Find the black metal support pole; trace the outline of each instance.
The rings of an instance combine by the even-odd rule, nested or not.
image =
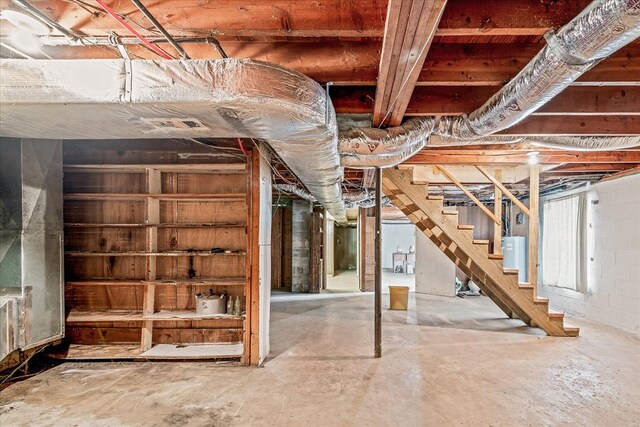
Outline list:
[[[374,352],[376,358],[380,358],[382,354],[382,349],[381,345],[382,337],[382,252],[381,225],[381,204],[382,182],[382,170],[376,167],[375,178],[376,183],[375,203],[375,264],[374,315],[374,333],[375,337]]]

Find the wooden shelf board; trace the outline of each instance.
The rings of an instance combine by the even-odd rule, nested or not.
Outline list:
[[[245,286],[246,282],[246,278],[204,278],[202,279],[173,279],[149,281],[141,280],[119,279],[101,279],[91,280],[69,281],[65,282],[67,286],[144,286],[149,284],[159,286],[179,286],[196,285],[219,286]]]
[[[242,320],[245,316],[239,316],[223,314],[209,315],[199,315],[192,311],[174,310],[164,310],[144,317],[141,311],[123,310],[99,311],[87,311],[71,310],[68,315],[66,321],[71,324],[82,323],[111,322],[140,322],[148,320],[155,321],[182,321],[205,320],[217,320],[222,319],[229,320]]]
[[[162,172],[205,173],[236,174],[246,172],[246,164],[242,163],[224,164],[197,164],[192,164],[91,164],[65,165],[63,170],[71,172],[87,172],[118,173],[144,173],[148,169],[158,170]]]
[[[204,360],[227,359],[239,359],[242,355],[243,345],[236,343],[221,343],[219,344],[200,344],[184,345],[158,344],[146,352],[141,351],[139,344],[88,345],[72,344],[66,349],[61,349],[50,354],[53,358],[68,360],[139,360]]]
[[[147,198],[162,200],[187,201],[243,201],[247,198],[245,193],[230,193],[226,194],[212,193],[122,193],[64,193],[64,200],[109,200],[120,201],[135,200],[142,201]]]
[[[146,320],[160,321],[161,320],[169,320],[173,321],[178,320],[200,320],[221,319],[240,320],[244,319],[244,316],[240,316],[225,314],[199,315],[192,311],[184,310],[164,310],[142,317]]]
[[[246,252],[236,253],[214,253],[201,251],[195,252],[182,251],[162,252],[150,252],[138,251],[116,252],[100,252],[78,251],[65,251],[65,255],[72,257],[94,257],[127,256],[245,256]]]
[[[227,228],[244,227],[247,225],[243,223],[172,223],[150,224],[123,224],[111,223],[107,224],[97,223],[65,223],[64,226],[68,228],[147,228],[151,227],[164,228]]]
[[[101,311],[87,311],[71,310],[67,316],[66,323],[84,323],[107,322],[132,321],[142,321],[143,319],[142,311],[123,310]]]

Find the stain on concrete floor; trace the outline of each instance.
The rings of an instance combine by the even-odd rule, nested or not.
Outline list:
[[[569,323],[582,327],[580,338],[554,338],[506,317],[486,298],[446,298],[411,294],[409,312],[384,312],[383,359],[373,359],[373,299],[371,295],[335,295],[301,298],[279,294],[272,302],[272,353],[264,368],[223,367],[208,363],[133,362],[127,363],[65,363],[42,374],[13,385],[0,392],[0,426],[217,426],[240,425],[316,426],[389,425],[454,426],[557,426],[567,425],[614,426],[637,426],[640,422],[640,373],[637,368],[640,337],[572,318]]]

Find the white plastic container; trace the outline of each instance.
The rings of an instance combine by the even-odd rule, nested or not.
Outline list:
[[[201,296],[195,296],[196,315],[202,315],[225,314],[226,310],[226,298],[222,295],[215,295],[211,296],[207,295]]]

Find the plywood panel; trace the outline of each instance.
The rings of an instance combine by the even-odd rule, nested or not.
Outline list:
[[[213,277],[224,278],[229,278],[244,277],[245,271],[246,255],[231,256],[221,255],[219,256],[203,257],[191,256],[169,257],[158,257],[157,262],[157,274],[159,279],[170,279],[175,278],[179,279],[192,278],[196,278],[200,279]]]
[[[220,248],[235,251],[240,250],[245,251],[247,246],[246,243],[246,233],[244,227],[221,227],[219,228],[195,228],[191,229],[181,228],[160,228],[158,231],[158,250],[163,251],[188,250],[210,250],[214,248]]]
[[[78,251],[92,251],[96,252],[115,251],[145,251],[145,228],[66,228],[64,237],[65,245],[65,250]]]
[[[144,280],[146,267],[145,258],[141,256],[129,257],[104,256],[106,257],[88,257],[84,258],[78,257],[65,257],[65,280],[75,280],[85,278],[110,278],[137,279]]]
[[[247,179],[247,174],[218,174],[214,175],[206,174],[197,174],[177,173],[176,182],[177,180],[177,193],[242,193],[246,191]]]
[[[66,200],[64,203],[64,219],[65,223],[116,223],[120,224],[143,223],[145,211],[143,201],[117,201],[95,200]]]
[[[144,193],[146,190],[146,184],[145,175],[140,173],[96,173],[76,172],[65,170],[63,182],[65,193]]]
[[[168,202],[162,201],[160,205],[160,222],[200,223],[246,223],[247,210],[246,203],[242,201],[220,202]]]

